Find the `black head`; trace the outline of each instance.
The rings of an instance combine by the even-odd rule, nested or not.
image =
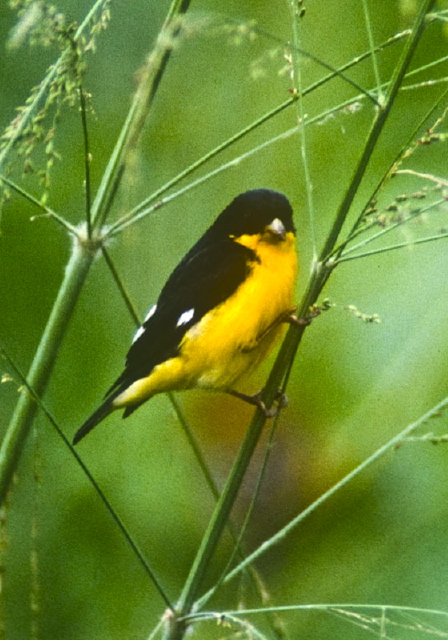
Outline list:
[[[268,189],[256,189],[241,194],[234,199],[218,217],[208,231],[206,235],[230,235],[238,237],[242,235],[249,235],[261,233],[275,218],[279,218],[285,227],[286,232],[295,232],[291,206],[287,198],[281,193]]]

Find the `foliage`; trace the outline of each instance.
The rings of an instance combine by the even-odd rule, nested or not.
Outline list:
[[[0,105],[4,131],[0,141],[0,177],[3,187],[0,347],[2,355],[0,476],[3,499],[0,533],[4,572],[1,630],[4,638],[183,638],[191,629],[192,637],[303,638],[363,638],[370,632],[382,638],[447,637],[445,561],[446,493],[446,366],[447,108],[446,5],[428,0],[383,3],[379,0],[226,4],[225,11],[212,2],[133,3],[131,7],[100,0],[88,7],[66,1],[59,8],[40,0],[16,0],[2,22],[4,86],[8,86]],[[290,404],[271,422],[232,399],[198,393],[154,398],[123,426],[119,417],[112,417],[74,451],[69,440],[119,370],[130,331],[182,254],[237,192],[264,185],[287,192],[296,212],[302,268],[297,313],[302,322],[289,328],[279,354],[256,378],[270,406],[279,388],[287,390]]]

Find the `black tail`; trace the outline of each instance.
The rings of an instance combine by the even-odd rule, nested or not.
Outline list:
[[[105,401],[87,420],[79,429],[76,433],[73,440],[73,444],[75,445],[86,435],[100,422],[113,411],[114,408],[112,404],[113,396]]]

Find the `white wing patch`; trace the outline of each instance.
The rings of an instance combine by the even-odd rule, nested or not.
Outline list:
[[[132,344],[136,342],[143,334],[145,331],[145,329],[143,325],[141,325],[136,332],[133,338],[132,343]],[[151,307],[146,316],[144,320],[144,322],[145,322],[151,318],[154,314],[156,310],[157,306],[156,304]]]
[[[145,329],[143,325],[141,325],[137,330],[133,338],[132,343],[133,344],[142,336],[145,331]]]
[[[150,309],[147,314],[145,318],[145,321],[149,320],[154,314],[157,308],[157,306],[155,303]]]
[[[186,324],[193,318],[195,311],[194,307],[182,313],[178,320],[176,327],[178,327]]]

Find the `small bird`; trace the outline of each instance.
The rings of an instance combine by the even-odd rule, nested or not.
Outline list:
[[[239,380],[254,369],[267,356],[282,333],[282,325],[292,312],[298,265],[291,205],[284,195],[270,189],[255,189],[237,196],[224,210],[173,271],[162,290],[156,304],[149,311],[143,323],[137,331],[127,356],[124,371],[108,391],[102,404],[77,431],[73,443],[77,443],[94,427],[113,411],[124,407],[123,418],[127,417],[143,403],[158,393],[198,388],[225,391],[254,404],[262,405],[258,395],[248,396],[233,389]]]

